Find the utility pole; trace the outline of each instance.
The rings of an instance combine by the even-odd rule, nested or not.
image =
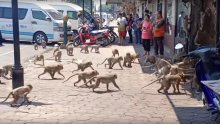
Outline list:
[[[103,23],[102,16],[102,5],[101,0],[100,1],[100,24],[99,28],[102,28],[102,21]]]
[[[92,17],[93,15],[93,0],[90,0],[90,10]]]
[[[85,17],[84,13],[85,9],[84,0],[82,2],[83,6],[82,4],[83,8],[83,13],[82,11],[83,17],[83,25],[84,23],[84,15]]]
[[[14,51],[14,66],[12,68],[12,88],[14,89],[16,88],[24,85],[24,73],[23,68],[20,63],[20,53],[19,36],[19,29],[18,12],[18,4],[17,0],[11,0],[12,5],[12,9],[13,25],[13,35]]]
[[[216,20],[216,44],[219,45],[218,47],[220,47],[220,41],[219,42],[220,38],[219,40],[220,34],[220,22],[219,24],[220,18],[220,0],[216,0],[216,10],[217,8],[216,13],[216,17],[217,15]]]

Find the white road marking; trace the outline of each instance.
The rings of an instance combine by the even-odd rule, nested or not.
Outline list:
[[[10,51],[6,53],[0,54],[0,56],[3,56],[14,52],[14,50]],[[25,48],[29,47],[30,46],[25,46],[22,48],[19,49],[21,50]]]

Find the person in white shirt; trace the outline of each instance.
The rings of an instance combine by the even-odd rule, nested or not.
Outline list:
[[[117,20],[118,29],[119,39],[119,44],[122,45],[124,44],[125,40],[126,31],[126,27],[127,21],[125,17],[122,17],[122,13],[119,13],[119,18]]]

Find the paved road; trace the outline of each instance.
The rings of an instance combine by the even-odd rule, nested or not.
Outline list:
[[[14,50],[12,42],[11,42],[7,41],[9,42],[4,43],[4,46],[0,47],[0,67],[1,67],[7,64],[13,64],[14,62]],[[33,56],[44,52],[47,49],[42,49],[40,46],[38,51],[34,50],[34,49],[33,45],[26,43],[22,43],[21,42],[20,47],[21,63],[23,64],[28,58],[33,57]],[[52,46],[48,46],[49,49]]]
[[[100,49],[100,54],[92,53],[87,54],[81,53],[79,48],[74,48],[74,56],[67,56],[65,50],[62,50],[63,54],[61,63],[64,65],[64,70],[60,71],[68,78],[70,75],[72,70],[76,69],[76,65],[67,62],[74,58],[93,62],[93,67],[101,74],[116,73],[118,76],[117,83],[121,89],[119,92],[111,83],[110,86],[111,92],[106,92],[106,86],[102,83],[95,94],[91,89],[85,88],[78,88],[73,86],[73,82],[77,81],[77,76],[72,78],[67,83],[62,83],[63,80],[50,80],[50,77],[46,73],[41,79],[37,79],[37,75],[43,72],[43,68],[36,68],[37,66],[32,63],[26,63],[25,74],[25,84],[32,84],[34,88],[32,93],[28,97],[33,101],[31,105],[17,108],[12,108],[8,105],[11,99],[4,103],[0,103],[0,123],[9,124],[7,123],[30,124],[53,124],[57,123],[66,124],[218,124],[219,122],[214,122],[210,115],[210,113],[206,111],[201,102],[191,97],[191,95],[187,89],[188,84],[181,84],[181,90],[182,94],[172,94],[172,89],[168,90],[171,94],[168,95],[156,93],[159,86],[160,85],[156,83],[144,89],[140,88],[156,78],[155,77],[144,72],[137,60],[132,66],[132,68],[125,68],[122,71],[117,64],[112,70],[106,69],[103,64],[96,68],[96,64],[102,62],[107,57],[111,56],[111,50],[116,48],[120,51],[120,55],[125,55],[126,52],[135,53],[133,52],[143,53],[143,49],[141,45],[135,45],[119,46],[111,46]],[[0,85],[0,101],[2,101],[10,90],[11,88],[11,81],[2,79],[7,84],[3,85]],[[46,59],[45,66],[56,62],[48,58],[52,55],[52,51],[44,54]],[[59,79],[60,75],[54,75]],[[81,81],[78,85],[84,84]],[[88,72],[90,69],[86,69]]]

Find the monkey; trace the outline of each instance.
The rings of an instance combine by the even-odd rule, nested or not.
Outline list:
[[[60,62],[61,61],[62,51],[56,51],[54,57],[55,55],[55,61]]]
[[[2,77],[8,80],[11,78],[6,77],[5,74],[5,70],[4,69],[0,69],[0,77]],[[1,80],[0,82],[1,84]]]
[[[34,63],[35,65],[37,61],[42,61],[42,65],[44,66],[44,55],[37,55],[35,58]]]
[[[115,64],[116,64],[117,62],[123,71],[123,68],[121,64],[121,60],[122,62],[123,60],[122,56],[120,56],[118,57],[114,58],[116,57],[110,57],[105,59],[101,64],[97,64],[97,66],[100,65],[104,64],[105,61],[109,62],[107,63],[109,64],[105,64],[105,66],[106,68],[106,65],[109,65],[109,69],[112,69]]]
[[[135,60],[140,58],[140,54],[132,54],[131,57],[131,61],[134,62]]]
[[[116,84],[115,80],[117,79],[117,75],[115,74],[110,74],[106,75],[100,76],[95,76],[90,79],[90,80],[86,82],[86,84],[90,82],[92,80],[96,78],[96,81],[94,86],[93,87],[93,92],[95,92],[94,88],[95,89],[99,87],[98,86],[100,85],[100,83],[106,84],[107,91],[111,91],[109,89],[109,83],[113,83],[114,86],[120,90],[121,90],[117,84]]]
[[[41,78],[39,77],[45,74],[45,73],[49,73],[52,79],[55,79],[54,76],[56,72],[64,78],[66,77],[62,74],[61,73],[60,71],[63,70],[63,65],[61,64],[56,64],[58,65],[53,65],[45,66],[44,68],[44,72],[38,75],[39,80]]]
[[[38,44],[36,42],[34,45],[34,49],[37,50],[38,50]]]
[[[151,64],[155,64],[156,62],[156,56],[147,56],[145,60],[145,63],[150,62]]]
[[[61,49],[58,47],[54,49],[53,56],[55,56],[55,53]]]
[[[126,53],[126,56],[124,58],[123,66],[132,67],[131,65],[132,61],[131,54],[130,53]],[[128,64],[128,65],[125,64],[129,63]]]
[[[93,49],[95,49],[95,53],[99,53],[99,51],[100,45],[92,45],[91,48],[90,52],[92,52]]]
[[[82,52],[84,49],[85,53],[89,53],[88,46],[89,45],[81,45],[80,48],[81,48],[80,52]]]
[[[67,81],[72,77],[78,75],[78,81],[74,83],[74,86],[76,86],[76,84],[80,82],[82,79],[84,81],[84,85],[85,83],[87,87],[86,80],[86,79],[90,79],[95,76],[99,75],[98,71],[94,70],[93,71],[85,72],[78,73],[71,76],[65,81],[63,83]],[[90,81],[90,84],[92,84],[92,81]]]
[[[46,41],[43,40],[41,44],[42,48],[45,49],[46,49],[46,43],[47,45]]]
[[[74,50],[73,46],[69,46],[65,49],[67,50],[67,55],[72,56],[73,54],[73,48]]]
[[[4,66],[3,67],[4,75],[7,76],[5,75],[9,74],[10,71],[10,77],[12,77],[12,66],[14,65],[6,65]]]
[[[173,86],[173,93],[176,93],[176,88],[177,90],[177,92],[180,93],[179,87],[181,80],[181,79],[180,75],[168,75],[166,76],[162,79],[161,86],[157,91],[159,92],[157,93],[162,93],[160,91],[163,89],[165,93],[167,93],[171,85]]]
[[[119,57],[119,53],[118,49],[113,49],[115,50],[112,50],[113,57],[115,57],[116,53]]]
[[[80,70],[83,71],[87,68],[89,67],[93,70],[94,70],[92,66],[92,62],[90,61],[88,62],[83,62],[79,63],[73,62],[73,63],[77,64],[77,69],[72,71],[72,74],[75,70],[76,71]]]
[[[4,101],[2,101],[2,103],[8,100],[8,99],[12,94],[13,100],[11,104],[11,107],[14,107],[17,102],[21,96],[22,97],[23,97],[24,100],[23,101],[20,105],[20,106],[23,105],[24,102],[27,102],[29,104],[32,102],[28,100],[27,95],[32,91],[33,87],[32,85],[25,85],[27,86],[22,86],[12,90],[8,95]]]

